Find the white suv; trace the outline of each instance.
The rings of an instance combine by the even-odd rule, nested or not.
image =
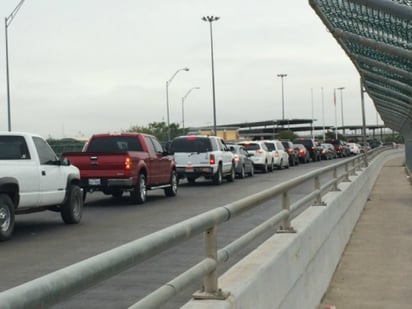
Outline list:
[[[281,169],[282,167],[287,168],[289,168],[289,155],[285,149],[281,141],[277,140],[266,140],[264,142],[268,149],[273,153],[274,159],[274,164],[277,169]]]
[[[237,143],[244,146],[248,152],[253,155],[249,158],[251,158],[255,167],[259,169],[265,173],[274,169],[274,158],[272,152],[268,150],[266,144],[262,141],[245,141]]]
[[[176,169],[179,179],[186,178],[189,183],[194,183],[197,178],[203,176],[207,179],[211,179],[215,185],[220,185],[225,177],[231,183],[235,178],[235,165],[234,156],[230,149],[221,138],[214,136],[190,135],[177,137],[171,142],[169,150],[174,156],[176,163]]]

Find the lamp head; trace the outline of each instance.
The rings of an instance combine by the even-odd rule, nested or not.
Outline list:
[[[205,16],[201,18],[203,19],[201,20],[211,22],[216,21],[220,19],[220,17],[214,16]]]

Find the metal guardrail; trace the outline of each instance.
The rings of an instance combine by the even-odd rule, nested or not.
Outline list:
[[[306,174],[232,203],[216,208],[111,250],[46,275],[0,293],[0,300],[1,308],[43,308],[59,303],[73,295],[138,264],[203,232],[204,238],[205,258],[200,262],[130,307],[134,309],[139,308],[156,308],[163,304],[193,282],[203,278],[203,290],[194,294],[194,298],[215,299],[224,299],[228,294],[218,288],[217,264],[227,261],[236,253],[263,233],[274,228],[280,224],[280,229],[276,232],[296,232],[291,224],[291,215],[301,207],[313,205],[325,205],[321,198],[328,190],[338,190],[338,184],[344,181],[349,181],[349,177],[367,166],[369,160],[387,148],[381,147],[367,153],[343,160],[337,163]],[[218,251],[217,246],[217,226],[265,202],[278,196],[282,196],[282,210],[274,216]],[[313,182],[314,190],[296,202],[290,203],[289,194],[290,190],[306,182]],[[320,176],[332,172],[332,179],[322,185],[320,181]]]

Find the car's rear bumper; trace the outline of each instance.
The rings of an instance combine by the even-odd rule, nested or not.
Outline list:
[[[191,166],[179,167],[180,166],[176,167],[176,171],[178,175],[179,178],[197,178],[202,176],[207,177],[211,177],[216,173],[217,169],[216,167],[216,169],[212,166]]]

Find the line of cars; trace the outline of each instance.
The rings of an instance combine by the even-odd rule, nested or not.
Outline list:
[[[189,183],[194,183],[198,178],[203,177],[210,180],[216,185],[220,185],[225,179],[231,182],[237,177],[242,178],[248,176],[253,176],[256,170],[267,173],[276,169],[288,168],[303,163],[319,161],[323,159],[327,160],[339,157],[345,157],[351,155],[350,148],[338,140],[329,140],[322,143],[317,143],[311,138],[298,138],[293,141],[285,140],[265,140],[230,142],[226,142],[221,138],[216,136],[196,135],[178,136],[170,142],[167,150],[174,156],[176,163],[176,171],[179,179],[186,178]]]

